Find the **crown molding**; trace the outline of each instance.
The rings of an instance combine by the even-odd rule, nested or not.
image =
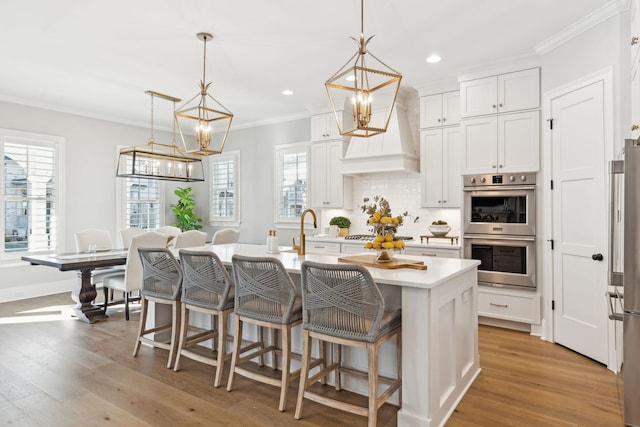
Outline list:
[[[621,12],[628,10],[630,5],[630,0],[613,0],[600,8],[553,36],[534,47],[537,54],[542,55],[569,41],[584,32],[590,29],[611,17]]]

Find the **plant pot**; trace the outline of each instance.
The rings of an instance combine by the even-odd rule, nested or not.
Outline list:
[[[338,237],[346,237],[349,233],[349,228],[339,228],[338,235]]]

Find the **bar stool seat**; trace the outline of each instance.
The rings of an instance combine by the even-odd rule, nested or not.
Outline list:
[[[324,264],[304,260],[301,266],[302,276],[303,324],[303,349],[300,379],[295,415],[296,420],[301,418],[304,398],[341,410],[368,417],[368,427],[375,427],[377,422],[377,411],[401,386],[401,310],[386,311],[382,294],[368,271],[363,266]],[[335,388],[340,391],[342,374],[368,378],[368,405],[363,407],[311,391],[310,386],[319,379],[335,371]],[[309,377],[312,368],[310,360],[312,338],[338,346],[337,361],[321,369],[321,371]],[[379,376],[378,363],[379,346],[393,336],[397,337],[397,379]],[[343,365],[341,357],[341,347],[346,346],[365,348],[368,356],[368,371],[364,372]],[[379,394],[379,382],[387,385],[383,392]]]
[[[217,255],[212,252],[185,249],[181,249],[179,253],[181,264],[183,270],[182,303],[180,337],[174,370],[179,371],[181,357],[186,357],[216,367],[214,386],[219,388],[225,360],[230,359],[232,353],[226,351],[227,345],[227,331],[228,319],[234,308],[234,292],[233,283],[227,271]],[[211,316],[211,327],[189,335],[189,317],[191,310],[206,314]],[[215,358],[191,349],[198,344],[210,340],[214,340],[213,348],[217,353]]]
[[[134,358],[138,353],[142,342],[151,346],[169,350],[167,368],[172,368],[176,356],[178,343],[178,332],[180,325],[181,304],[180,299],[182,280],[182,272],[177,260],[167,248],[138,248],[143,268],[143,276],[141,293],[141,313],[138,333],[133,353]],[[172,322],[146,328],[149,301],[157,304],[170,304],[172,311]],[[168,341],[157,338],[159,332],[170,331],[170,337]],[[146,337],[153,332],[154,338]]]
[[[294,283],[282,264],[278,259],[266,257],[252,257],[233,255],[232,260],[233,274],[235,285],[235,320],[233,353],[227,387],[228,392],[232,390],[235,373],[257,381],[280,387],[279,411],[285,411],[289,382],[299,376],[300,370],[291,371],[291,329],[302,323],[302,304]],[[277,369],[276,354],[282,354],[281,375],[279,379],[244,368],[241,364],[255,358],[259,358],[259,365],[263,364],[262,356],[267,353],[272,353],[273,368]],[[258,326],[258,341],[241,348],[242,335],[244,322]],[[262,334],[262,328],[269,328],[272,332],[281,331],[281,348],[277,347],[274,332],[270,346],[265,346]]]

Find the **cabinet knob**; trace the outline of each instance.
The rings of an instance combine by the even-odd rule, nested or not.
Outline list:
[[[496,104],[493,104],[492,107],[493,108],[495,109],[496,108]]]
[[[501,103],[500,102],[499,107],[503,107],[503,104]]]
[[[501,165],[498,165],[499,168],[503,168],[503,165],[499,164]]]
[[[442,118],[443,123],[445,120],[446,122],[446,118]]]
[[[495,170],[496,166],[497,165],[492,165],[492,169],[493,167]]]
[[[638,43],[638,38],[637,36],[633,36],[631,39],[631,45],[634,45]]]
[[[436,120],[439,122],[441,122],[441,119],[439,118]]]
[[[447,203],[447,201],[445,200],[443,200],[443,203]]]
[[[631,131],[634,131],[639,129],[640,127],[640,126],[639,126],[635,124],[634,123],[631,127]]]

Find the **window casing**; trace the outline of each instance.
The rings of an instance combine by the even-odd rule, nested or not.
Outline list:
[[[164,183],[159,180],[139,178],[116,178],[117,187],[116,190],[117,196],[119,217],[118,222],[121,228],[139,228],[153,230],[163,225],[163,216],[164,208],[162,195],[164,191]]]
[[[62,220],[61,209],[63,205],[60,194],[62,162],[63,138],[0,129],[0,149],[3,160],[0,172],[2,191],[0,195],[3,211],[0,222],[4,236],[0,259],[15,259],[26,253],[37,253],[54,252],[62,246],[60,241]]]
[[[276,223],[298,223],[301,213],[306,209],[307,205],[308,164],[309,156],[309,143],[296,143],[276,146],[275,159],[276,181],[275,186],[275,200],[277,200],[275,218],[276,216]]]
[[[240,185],[239,181],[240,173],[240,155],[239,151],[231,151],[215,156],[209,157],[210,161],[210,221],[212,226],[223,222],[231,226],[238,226],[240,221]]]

